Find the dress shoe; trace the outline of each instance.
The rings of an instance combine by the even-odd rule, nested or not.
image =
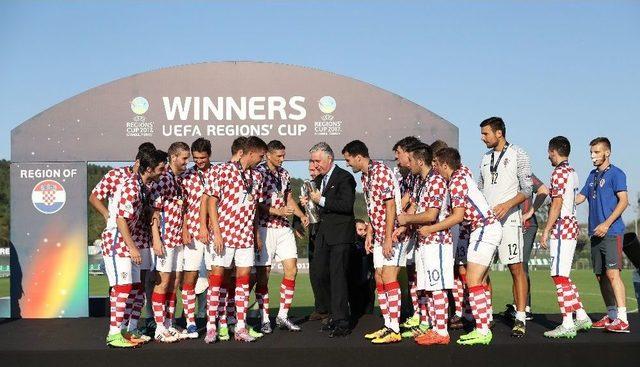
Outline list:
[[[337,326],[329,333],[329,337],[332,338],[340,337],[344,337],[350,334],[351,333],[351,329],[347,327],[340,326]]]

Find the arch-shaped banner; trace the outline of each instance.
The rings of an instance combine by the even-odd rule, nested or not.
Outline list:
[[[417,135],[428,141],[442,139],[457,147],[458,131],[455,126],[428,110],[399,96],[364,82],[320,70],[297,66],[254,62],[218,62],[173,67],[134,75],[94,88],[64,101],[29,119],[12,131],[12,162],[99,161],[132,161],[139,143],[151,141],[164,150],[174,141],[191,142],[200,136],[209,138],[213,144],[213,159],[226,159],[232,139],[240,135],[257,135],[266,140],[279,139],[287,146],[288,159],[308,160],[308,149],[315,142],[326,141],[339,151],[351,139],[361,139],[369,145],[372,157],[379,159],[393,159],[391,145],[404,136]]]

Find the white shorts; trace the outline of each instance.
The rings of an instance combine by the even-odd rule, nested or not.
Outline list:
[[[184,246],[184,250],[183,259],[184,263],[183,267],[183,271],[199,271],[204,260],[206,269],[209,270],[211,269],[212,261],[212,257],[210,253],[210,246],[206,245],[195,238],[193,238],[190,244]]]
[[[453,288],[454,274],[454,266],[453,245],[435,244],[418,245],[416,252],[417,290],[433,291],[451,289]]]
[[[524,244],[522,226],[508,222],[502,226],[502,239],[498,248],[498,254],[500,262],[505,265],[520,263],[523,261],[523,250]]]
[[[569,277],[571,271],[577,240],[556,239],[552,238],[549,241],[549,247],[551,259],[551,265],[550,270],[551,276],[558,276]]]
[[[149,248],[142,248],[144,249],[139,249],[141,255],[142,261],[140,267],[141,270],[148,271],[154,268],[154,266],[152,258],[152,250]]]
[[[258,256],[255,260],[255,266],[271,266],[276,262],[280,262],[289,259],[297,259],[297,248],[294,234],[290,227],[278,228],[259,227],[259,235],[263,242],[263,246]]]
[[[502,236],[502,227],[499,223],[495,223],[477,229],[471,233],[467,254],[467,262],[482,265],[488,267],[492,262],[498,247],[501,242]]]
[[[384,266],[388,266],[405,267],[407,262],[406,257],[407,253],[406,244],[398,243],[394,245],[392,258],[388,259],[384,257],[381,244],[373,244],[373,260],[375,269],[379,269]]]
[[[222,254],[218,254],[213,250],[212,257],[212,265],[215,267],[223,267],[229,269],[235,261],[235,267],[253,267],[254,263],[255,253],[253,247],[247,248],[239,248],[237,249],[224,246]]]
[[[415,235],[411,235],[406,241],[405,239],[406,253],[406,264],[409,265],[413,265],[415,264],[416,256],[415,257],[416,249],[416,245],[417,239]]]
[[[164,248],[165,255],[162,257],[154,256],[155,262],[155,269],[160,272],[170,273],[171,272],[183,272],[183,262],[184,246],[180,245],[172,248],[167,248],[165,245]]]
[[[103,256],[104,268],[105,272],[107,275],[110,286],[134,284],[140,282],[140,266],[133,263],[130,257],[112,256]]]

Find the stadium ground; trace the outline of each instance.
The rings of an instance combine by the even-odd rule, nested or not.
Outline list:
[[[555,294],[555,288],[549,276],[548,270],[537,270],[531,272],[532,280],[532,286],[533,312],[538,313],[551,314],[559,312]],[[593,273],[589,270],[574,270],[571,277],[577,285],[584,305],[588,313],[596,313],[605,311]],[[495,312],[501,312],[505,304],[511,302],[511,282],[509,273],[505,271],[501,272],[497,271],[490,273],[494,287],[494,298]],[[307,274],[299,274],[293,307],[296,309],[292,311],[294,315],[301,316],[313,307],[313,296]],[[630,312],[637,312],[638,306],[635,296],[632,280],[632,271],[623,271],[623,277],[627,292],[627,307]],[[105,276],[89,276],[90,296],[107,296],[108,284]],[[279,283],[282,275],[273,274],[270,281],[270,299],[275,300],[279,299]],[[0,279],[0,296],[9,296],[9,278]],[[272,308],[278,306],[272,301]],[[181,304],[178,313],[180,314]]]

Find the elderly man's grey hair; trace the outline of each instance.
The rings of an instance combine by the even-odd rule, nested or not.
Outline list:
[[[320,142],[316,144],[308,151],[311,153],[318,152],[316,151],[321,151],[328,155],[333,161],[334,157],[334,153],[331,147],[325,142]]]

